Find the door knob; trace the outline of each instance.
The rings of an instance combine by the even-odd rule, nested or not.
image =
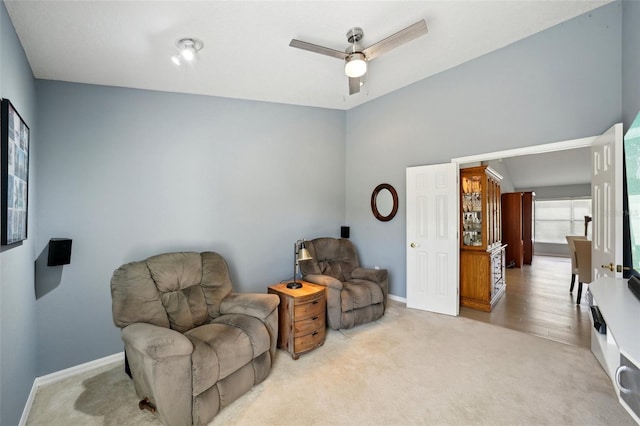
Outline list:
[[[615,269],[615,265],[612,263],[611,263],[607,265],[601,265],[601,268],[606,269],[607,269],[613,272]]]
[[[412,242],[410,245],[411,249],[412,248],[420,247],[420,245]]]
[[[628,267],[624,267],[621,265],[615,265],[612,263],[611,263],[607,265],[602,265],[600,266],[604,269],[607,269],[613,272],[617,272],[619,273],[623,271],[630,270],[630,268]]]

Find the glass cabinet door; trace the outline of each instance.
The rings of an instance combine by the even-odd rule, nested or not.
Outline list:
[[[473,175],[467,175],[462,177],[462,195],[461,200],[462,206],[462,230],[463,232],[462,245],[478,247],[483,245],[484,214],[483,207],[483,174],[475,174]]]

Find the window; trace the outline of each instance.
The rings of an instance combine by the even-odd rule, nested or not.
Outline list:
[[[535,200],[535,242],[548,243],[566,244],[565,235],[584,235],[585,216],[591,216],[591,199],[564,199],[560,200]],[[588,226],[588,236],[590,239],[592,226]]]

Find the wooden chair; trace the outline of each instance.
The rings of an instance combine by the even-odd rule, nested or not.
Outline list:
[[[572,270],[570,289],[570,293],[572,293],[574,288],[576,276],[578,275],[578,268],[576,258],[576,253],[574,241],[578,239],[585,240],[588,238],[585,236],[575,235],[573,236],[567,236],[565,237],[567,241],[571,259],[571,272]]]
[[[579,283],[576,304],[580,304],[583,284],[589,284],[592,280],[592,259],[591,261],[592,253],[592,243],[590,240],[582,239],[576,239],[574,241],[578,270],[578,281]]]

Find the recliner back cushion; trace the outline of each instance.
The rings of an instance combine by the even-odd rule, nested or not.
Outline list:
[[[160,295],[152,278],[149,269],[144,261],[139,261],[126,264],[115,270],[111,280],[112,312],[115,325],[122,328],[137,322],[143,322],[163,327],[169,327],[169,322],[166,311],[160,299]]]
[[[322,275],[327,275],[333,277],[342,282],[346,281],[345,275],[342,270],[342,262],[329,259],[319,260],[318,265]]]
[[[209,317],[214,319],[220,316],[220,302],[232,292],[232,284],[227,263],[223,257],[217,253],[213,252],[202,252],[202,287],[207,306]]]
[[[160,298],[169,318],[170,328],[183,332],[205,323],[208,319],[208,313],[204,293],[200,285],[202,281],[202,261],[200,253],[167,253],[148,258],[146,262],[152,277],[160,294]]]
[[[318,238],[306,242],[306,245],[313,259],[314,260],[300,262],[300,267],[303,274],[319,274],[332,276],[342,282],[350,280],[352,271],[359,266],[356,250],[352,243],[348,239],[325,238]]]
[[[191,252],[163,254],[151,257],[144,261],[130,263],[122,266],[114,272],[111,283],[113,319],[116,325],[122,328],[136,322],[144,322],[164,327],[168,327],[183,332],[208,322],[220,316],[220,302],[233,291],[227,263],[218,253],[210,252],[197,253]]]

